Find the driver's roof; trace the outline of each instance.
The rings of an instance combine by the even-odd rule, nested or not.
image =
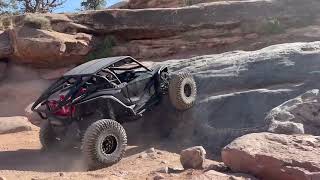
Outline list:
[[[82,64],[74,68],[67,72],[63,75],[64,77],[69,76],[77,76],[82,75],[80,76],[87,75],[91,75],[96,73],[102,69],[107,67],[115,63],[125,59],[130,59],[134,60],[132,57],[128,56],[119,56],[117,57],[113,57],[98,59],[89,61],[89,62]]]

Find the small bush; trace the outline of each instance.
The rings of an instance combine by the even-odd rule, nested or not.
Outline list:
[[[190,6],[194,4],[193,1],[194,0],[184,0],[184,6]]]
[[[271,19],[267,21],[263,27],[263,32],[269,34],[276,34],[284,32],[285,30],[284,28],[278,19]]]
[[[102,41],[96,45],[95,50],[94,50],[87,55],[87,61],[93,60],[96,59],[108,57],[112,55],[112,49],[116,44],[115,37],[113,36],[108,36],[104,38],[103,41]]]
[[[30,15],[31,14],[27,15],[26,15],[24,19],[24,26],[25,26],[38,29],[50,30],[51,28],[51,24],[50,20],[45,17],[34,14]]]
[[[9,28],[13,26],[13,23],[11,18],[7,16],[3,16],[5,17],[0,17],[0,30],[4,30]]]

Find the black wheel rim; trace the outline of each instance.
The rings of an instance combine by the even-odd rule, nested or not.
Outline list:
[[[192,92],[191,85],[189,84],[185,84],[184,89],[184,93],[186,97],[190,97]]]
[[[106,136],[102,142],[102,150],[104,154],[111,154],[116,150],[117,146],[117,140],[114,136],[110,135],[109,135],[107,136]]]

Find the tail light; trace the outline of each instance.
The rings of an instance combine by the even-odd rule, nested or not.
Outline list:
[[[55,115],[62,116],[72,116],[70,115],[74,114],[75,110],[75,106],[66,105],[61,107],[61,108],[57,110],[56,109],[58,108],[58,101],[54,100],[50,100],[48,103],[49,108],[53,110],[56,110],[54,113]],[[65,98],[64,94],[59,96],[60,101],[63,101]]]
[[[56,109],[58,108],[58,101],[56,100],[50,100],[48,103],[48,105],[51,110],[55,110],[54,114],[60,116],[70,116],[75,113],[75,106],[66,105],[61,107],[60,109]],[[87,89],[85,88],[81,88],[78,93],[78,96],[81,95],[87,91]],[[64,101],[65,99],[65,95],[61,94],[59,96],[59,101]]]

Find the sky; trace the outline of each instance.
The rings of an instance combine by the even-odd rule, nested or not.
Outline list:
[[[80,9],[80,5],[82,1],[83,0],[67,0],[65,4],[61,7],[55,10],[54,12],[58,13],[65,12],[74,12],[78,10],[76,9]],[[120,0],[107,0],[107,6],[110,6],[118,2],[120,2]]]

